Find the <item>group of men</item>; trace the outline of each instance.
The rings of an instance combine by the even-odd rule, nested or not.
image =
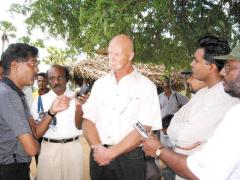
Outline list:
[[[130,37],[123,33],[114,37],[109,43],[108,50],[110,72],[96,81],[93,86],[91,93],[87,101],[85,97],[76,98],[75,93],[67,88],[67,83],[69,79],[69,72],[65,67],[58,65],[51,66],[47,73],[47,77],[50,88],[49,92],[39,92],[40,98],[35,99],[30,112],[22,92],[23,87],[32,85],[38,73],[37,61],[38,49],[26,44],[18,43],[10,45],[2,55],[1,62],[3,66],[4,74],[0,87],[0,179],[29,179],[29,165],[31,157],[39,153],[39,145],[36,139],[43,137],[38,163],[37,176],[39,180],[55,179],[60,180],[82,179],[82,148],[78,138],[82,133],[80,129],[82,124],[83,132],[91,148],[90,159],[90,175],[92,180],[146,180],[146,167],[143,149],[147,155],[159,158],[178,174],[177,178],[200,179],[240,179],[239,163],[240,165],[239,147],[237,142],[238,126],[237,116],[239,112],[240,82],[240,46],[235,47],[231,52],[228,43],[224,39],[208,36],[200,39],[191,65],[193,78],[203,81],[208,86],[198,91],[190,101],[182,103],[183,107],[174,115],[167,132],[172,142],[175,146],[174,150],[170,150],[164,147],[158,139],[152,136],[144,139],[133,126],[136,122],[142,123],[148,132],[162,128],[160,104],[155,85],[147,78],[139,73],[133,64],[134,54],[134,46]],[[166,90],[166,100],[171,99],[179,102],[181,97]],[[166,89],[171,85],[166,84]],[[180,107],[174,107],[175,111]]]
[[[239,107],[239,82],[240,73],[238,69],[240,68],[240,46],[236,46],[229,54],[229,47],[227,41],[218,38],[210,37],[206,37],[199,40],[199,45],[195,53],[195,59],[191,62],[193,77],[206,83],[207,87],[199,90],[189,102],[175,114],[167,131],[170,138],[175,145],[174,152],[165,148],[154,136],[143,140],[144,150],[146,154],[159,158],[178,174],[177,179],[239,179],[240,175],[239,166],[240,162],[239,155],[239,149],[238,145],[234,139],[237,138],[238,118],[237,112]]]

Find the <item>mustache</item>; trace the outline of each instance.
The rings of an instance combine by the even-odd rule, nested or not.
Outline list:
[[[55,86],[52,88],[63,87],[59,84],[55,84],[57,85],[53,85]]]

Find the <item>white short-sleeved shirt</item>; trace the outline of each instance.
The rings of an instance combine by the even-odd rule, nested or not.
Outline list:
[[[240,135],[240,119],[239,121],[240,113],[240,103],[230,109],[222,121],[219,125],[214,134],[209,140],[202,150],[195,153],[187,158],[187,166],[199,179],[204,180],[240,180],[240,143],[239,139]]]
[[[83,117],[90,120],[95,124],[99,134],[101,142],[104,144],[109,144],[111,145],[119,143],[126,135],[134,129],[133,124],[139,121],[144,125],[150,126],[155,129],[162,129],[161,116],[159,106],[159,102],[155,85],[147,78],[139,73],[136,69],[133,72],[125,76],[117,83],[113,72],[111,72],[105,76],[96,81],[92,89],[91,94],[88,100],[83,107],[84,114]]]
[[[75,127],[75,107],[76,109],[74,98],[70,103],[69,108],[64,111],[57,113],[56,118],[57,118],[57,122],[56,126],[50,125],[48,130],[47,131],[44,135],[44,137],[54,139],[64,139],[74,137],[79,135],[83,133]],[[43,108],[45,112],[47,112],[57,96],[52,90],[47,93],[41,96],[42,98]],[[39,116],[37,110],[38,102],[37,104],[38,98],[36,98],[33,103],[32,110],[33,115],[34,119],[38,119]],[[64,94],[69,97],[73,95],[75,93],[74,92],[67,89]]]
[[[186,104],[189,100],[186,96],[184,96],[181,94],[173,90],[170,96],[171,97],[167,97],[164,92],[159,95],[159,100],[160,104],[161,112],[162,117],[164,117],[169,114],[174,114],[179,110],[178,106],[180,105],[182,106]],[[177,95],[177,99],[176,97]]]
[[[176,145],[182,147],[189,146],[198,141],[203,141],[205,142],[211,137],[218,125],[222,120],[228,110],[233,106],[239,103],[239,98],[234,98],[227,94],[224,90],[222,82],[220,82],[210,88],[204,88],[198,91],[192,99],[175,114],[168,128],[167,132],[169,136],[171,141]],[[189,155],[203,147],[205,143],[201,143],[203,144],[192,150],[188,151],[177,148],[174,148],[176,152]]]

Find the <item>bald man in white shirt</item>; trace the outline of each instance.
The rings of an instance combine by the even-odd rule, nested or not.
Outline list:
[[[90,172],[92,180],[114,180],[118,179],[131,180],[146,180],[145,167],[146,166],[143,153],[141,146],[140,135],[133,127],[134,123],[140,121],[146,128],[149,132],[152,128],[161,129],[161,117],[156,87],[149,79],[142,75],[133,67],[132,63],[134,56],[134,49],[132,40],[126,35],[122,34],[114,37],[111,41],[108,48],[109,61],[109,65],[112,71],[95,82],[88,100],[83,109],[84,113],[83,128],[84,133],[92,149],[92,152],[90,158]]]

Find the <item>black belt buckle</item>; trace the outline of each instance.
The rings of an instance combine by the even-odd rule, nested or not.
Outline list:
[[[73,141],[73,137],[71,140],[69,139],[63,139],[62,138],[61,143],[65,143],[70,142],[68,141]]]

